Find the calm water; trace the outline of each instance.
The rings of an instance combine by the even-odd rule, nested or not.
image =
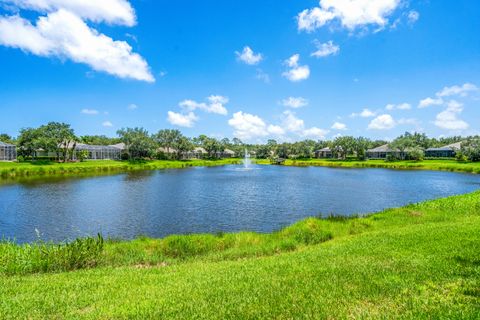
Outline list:
[[[470,192],[480,188],[480,176],[446,172],[414,171],[398,171],[379,169],[339,169],[315,167],[305,168],[274,166],[257,167],[249,171],[233,166],[221,167],[141,172],[109,176],[74,179],[51,179],[0,186],[0,237],[14,238],[19,242],[34,241],[37,237],[35,229],[39,231],[43,240],[61,241],[94,234],[100,232],[107,236],[128,239],[141,235],[161,237],[171,234],[248,230],[262,232],[269,232],[309,216],[336,214],[346,215],[367,213],[429,199]]]

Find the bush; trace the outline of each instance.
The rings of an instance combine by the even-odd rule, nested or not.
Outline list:
[[[421,161],[424,159],[425,155],[424,150],[419,147],[413,147],[408,153],[408,157],[412,160]]]

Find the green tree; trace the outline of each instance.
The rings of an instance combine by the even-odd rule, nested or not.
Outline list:
[[[147,130],[141,128],[135,127],[137,128],[123,128],[117,131],[118,136],[119,136],[121,141],[125,144],[129,159],[139,159],[147,157],[151,157],[155,149],[155,142],[150,136]]]
[[[366,153],[371,144],[371,142],[368,138],[360,137],[359,137],[354,139],[354,145],[353,149],[356,154],[357,159],[361,160],[365,160],[366,158]]]
[[[5,143],[14,144],[15,141],[14,140],[10,135],[3,133],[1,134],[0,135],[0,141]]]
[[[40,148],[40,133],[39,129],[33,128],[22,128],[20,132],[17,143],[18,149],[18,154],[23,157],[28,158],[34,159],[36,154],[36,150]]]
[[[154,141],[159,145],[157,146],[163,147],[167,152],[167,156],[170,156],[172,149],[176,149],[176,147],[175,147],[183,137],[182,133],[178,130],[166,129],[164,129],[157,132],[153,137]]]

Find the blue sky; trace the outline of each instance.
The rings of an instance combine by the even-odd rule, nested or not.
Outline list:
[[[15,135],[21,127],[37,126],[52,120],[71,123],[77,134],[104,134],[112,137],[119,128],[141,126],[153,132],[163,128],[179,128],[188,136],[204,134],[220,137],[238,137],[246,141],[257,142],[272,138],[285,141],[305,139],[327,139],[340,135],[359,135],[375,138],[392,138],[406,131],[420,131],[434,137],[457,134],[478,134],[480,130],[480,2],[468,0],[453,1],[359,0],[298,0],[294,1],[260,0],[227,1],[105,0],[0,0],[0,131]]]

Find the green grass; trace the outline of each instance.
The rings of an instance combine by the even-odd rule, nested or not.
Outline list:
[[[107,160],[97,161],[91,161],[71,163],[39,162],[24,162],[20,163],[8,162],[0,162],[0,180],[12,179],[24,177],[35,177],[49,175],[70,175],[97,174],[113,172],[124,172],[136,170],[150,170],[174,168],[182,168],[196,166],[211,166],[233,164],[239,163],[240,159],[224,159],[220,160],[199,160],[177,161],[160,160],[152,161],[140,161],[136,162]]]
[[[328,319],[362,318],[437,319],[480,319],[480,191],[470,194],[446,198],[389,210],[366,217],[318,219],[310,218],[271,234],[242,233],[230,234],[173,236],[162,239],[143,238],[126,242],[105,241],[100,255],[89,256],[88,263],[65,268],[65,262],[55,269],[36,269],[14,267],[30,259],[23,246],[5,243],[0,246],[0,257],[10,252],[8,261],[0,260],[0,319],[30,318],[109,319],[229,319],[234,318],[297,319],[301,318]]]
[[[284,165],[291,166],[317,166],[334,167],[357,168],[377,168],[400,169],[432,170],[446,171],[463,172],[478,174],[480,174],[480,162],[458,162],[455,160],[435,160],[413,161],[399,161],[389,162],[382,160],[370,160],[362,161],[350,160],[344,161],[340,160],[320,159],[306,159],[302,160],[287,160]],[[269,164],[269,160],[260,160],[256,163],[263,164]]]

